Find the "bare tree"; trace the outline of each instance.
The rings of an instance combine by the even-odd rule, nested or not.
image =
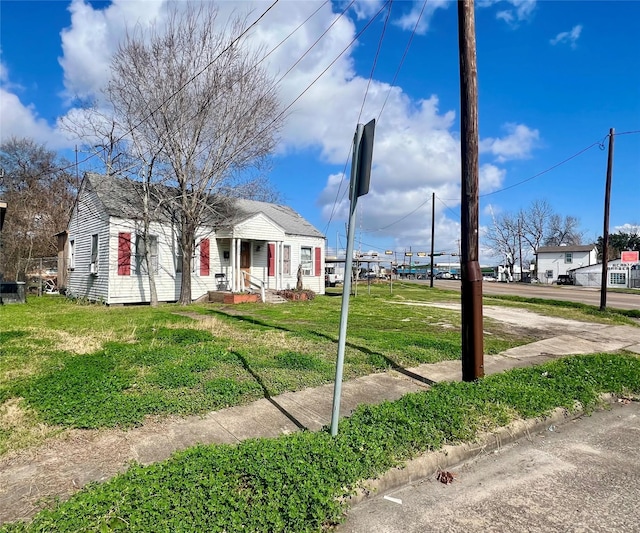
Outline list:
[[[533,254],[535,252],[548,234],[548,230],[549,222],[554,214],[552,207],[546,200],[534,200],[527,209],[521,209],[518,215],[520,219],[521,234],[523,239]]]
[[[505,266],[507,269],[510,277],[513,277],[514,267],[519,256],[519,220],[518,215],[514,215],[510,213],[505,213],[494,217],[493,223],[487,230],[485,237],[486,243],[493,253],[505,260]]]
[[[579,230],[579,221],[576,217],[570,216],[565,216],[564,219],[561,215],[553,214],[549,221],[549,232],[545,239],[545,245],[550,246],[559,246],[564,244],[571,245],[576,245],[581,244],[583,235]]]
[[[65,229],[74,196],[72,176],[65,170],[69,165],[66,161],[59,159],[56,154],[29,138],[11,138],[0,146],[0,196],[8,203],[8,208],[3,233],[2,263],[0,270],[13,279],[25,280],[31,258],[51,257],[57,255],[57,242],[55,234]]]
[[[217,10],[211,3],[184,6],[174,4],[169,13],[166,27],[137,28],[124,39],[114,57],[112,64],[112,77],[107,92],[117,112],[126,114],[126,123],[132,126],[128,134],[137,140],[139,146],[149,150],[171,171],[170,179],[178,188],[174,210],[179,219],[180,233],[179,243],[182,259],[182,281],[179,301],[184,305],[191,302],[191,263],[194,250],[196,232],[202,224],[215,225],[227,210],[229,192],[255,179],[250,170],[260,170],[274,147],[281,122],[273,80],[259,64],[261,52],[234,38],[242,33],[246,26],[246,19],[236,19],[228,26],[217,26]]]
[[[122,135],[125,131],[116,118],[107,109],[103,109],[97,101],[82,101],[77,109],[63,117],[59,124],[61,128],[81,140],[82,144],[81,151],[91,154],[102,163],[106,175],[122,175],[132,164],[128,151],[128,144]]]

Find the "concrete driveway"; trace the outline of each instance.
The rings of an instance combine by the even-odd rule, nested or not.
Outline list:
[[[562,425],[547,427],[544,431],[506,446],[492,453],[482,455],[449,470],[454,475],[452,484],[444,484],[431,477],[361,503],[350,510],[346,522],[336,530],[341,533],[484,532],[640,532],[640,402],[617,404],[609,411],[600,411]]]

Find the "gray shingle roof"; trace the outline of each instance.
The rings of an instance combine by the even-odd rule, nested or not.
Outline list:
[[[140,218],[142,211],[142,185],[138,182],[92,173],[86,173],[85,179],[89,188],[95,192],[102,203],[107,213],[111,216],[126,218]],[[228,220],[225,226],[243,221],[257,214],[262,213],[285,230],[286,234],[308,236],[323,238],[323,234],[293,209],[287,206],[253,200],[241,199],[231,199],[232,220]],[[177,193],[177,189],[169,187],[163,187],[168,194]],[[158,213],[155,218],[159,219],[166,215]]]
[[[545,246],[539,247],[536,253],[546,253],[579,252],[589,252],[597,246],[594,244],[590,244],[588,245],[578,245],[556,246]]]

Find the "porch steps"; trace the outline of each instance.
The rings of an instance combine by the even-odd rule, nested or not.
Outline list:
[[[266,303],[276,304],[285,303],[287,302],[287,300],[278,294],[275,290],[271,289],[266,289],[265,293],[265,297]]]
[[[197,301],[205,301],[221,303],[243,303],[249,301],[259,301],[259,293],[255,291],[250,291],[243,294],[233,294],[227,291],[210,291],[200,299]],[[265,303],[278,304],[287,302],[287,300],[281,296],[273,289],[265,289]]]

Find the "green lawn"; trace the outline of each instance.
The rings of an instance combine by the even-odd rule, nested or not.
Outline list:
[[[331,437],[328,432],[301,432],[272,439],[247,440],[235,446],[221,445],[198,446],[175,454],[168,460],[148,466],[133,465],[124,473],[103,484],[92,484],[68,500],[41,512],[29,524],[18,522],[0,528],[4,533],[21,531],[36,532],[118,531],[141,532],[313,532],[324,531],[344,519],[344,498],[361,482],[426,451],[439,449],[445,444],[472,440],[480,432],[504,425],[512,420],[545,415],[558,406],[573,410],[577,400],[588,410],[596,406],[602,393],[640,395],[640,358],[627,354],[597,354],[564,358],[531,368],[518,369],[487,377],[475,383],[438,383],[428,391],[406,395],[400,400],[375,406],[360,406],[351,417],[341,421],[337,437]]]
[[[276,305],[247,304],[235,306],[209,305],[144,307],[110,307],[75,303],[60,297],[31,298],[26,305],[0,306],[0,453],[33,445],[66,428],[97,428],[143,424],[146,415],[195,414],[251,401],[258,398],[331,382],[334,378],[341,297],[328,295],[309,301]],[[395,367],[408,367],[460,357],[460,313],[432,307],[393,305],[392,301],[457,301],[459,294],[418,285],[395,283],[393,295],[386,286],[372,287],[371,294],[361,286],[359,295],[351,301],[344,374],[345,380]],[[495,353],[535,339],[516,337],[502,325],[485,318],[485,353]],[[575,314],[586,317],[584,310],[576,309]],[[622,320],[618,317],[606,317],[602,320]]]

